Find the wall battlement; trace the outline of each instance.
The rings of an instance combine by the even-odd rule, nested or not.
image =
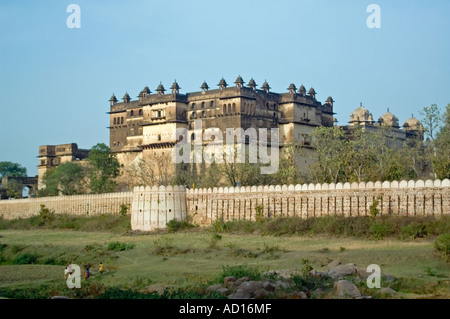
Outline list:
[[[146,231],[162,228],[171,220],[188,220],[201,226],[206,226],[217,220],[255,220],[258,214],[265,218],[296,216],[306,218],[330,215],[353,216],[369,216],[371,206],[378,200],[377,207],[381,215],[422,216],[428,215],[439,216],[450,214],[450,180],[431,180],[355,183],[283,185],[197,189],[186,189],[182,186],[158,186],[135,187],[133,192],[115,193],[95,195],[85,195],[50,197],[0,201],[0,216],[6,219],[23,218],[39,214],[41,203],[58,213],[89,216],[101,214],[119,214],[121,203],[130,208],[132,229]]]

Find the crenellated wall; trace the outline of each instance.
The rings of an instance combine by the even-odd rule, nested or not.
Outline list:
[[[242,219],[255,220],[257,214],[266,218],[296,216],[305,218],[329,215],[354,216],[370,216],[370,207],[377,199],[379,212],[383,215],[390,214],[408,216],[414,216],[450,214],[450,180],[417,181],[322,184],[287,185],[196,189],[186,189],[182,186],[136,187],[132,192],[95,195],[86,195],[51,197],[0,201],[0,216],[7,219],[30,217],[39,214],[41,204],[56,212],[76,215],[119,214],[121,203],[130,208],[132,230],[150,231],[159,228],[165,228],[169,220],[188,220],[202,226],[210,225],[214,221],[218,219],[225,221]]]
[[[195,223],[202,225],[208,225],[215,220],[220,219],[224,221],[244,219],[254,220],[258,211],[264,217],[279,217],[296,216],[304,218],[328,215],[359,216],[368,216],[373,200],[378,200],[378,208],[381,214],[391,214],[409,216],[450,214],[450,180],[423,181],[382,182],[323,184],[239,187],[204,189],[190,189],[186,191],[188,214]]]
[[[48,208],[58,214],[85,215],[89,216],[103,214],[118,214],[120,211],[120,205],[125,204],[128,208],[130,213],[133,192],[124,192],[120,193],[97,194],[85,195],[61,196],[53,197],[31,198],[24,199],[4,200],[0,200],[0,217],[7,219],[24,218],[39,215],[40,205],[43,204]]]

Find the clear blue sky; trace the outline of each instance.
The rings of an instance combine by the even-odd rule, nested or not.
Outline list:
[[[350,113],[363,102],[377,120],[389,108],[403,124],[413,113],[417,118],[422,107],[435,103],[442,109],[450,102],[450,0],[418,1],[351,0],[337,1],[244,0],[100,1],[63,0],[47,1],[12,1],[0,0],[0,161],[16,161],[27,167],[29,175],[37,175],[37,158],[39,145],[77,142],[80,148],[89,148],[100,142],[109,144],[108,119],[109,99],[113,91],[119,99],[127,91],[134,100],[146,84],[154,92],[160,81],[168,88],[176,78],[182,89],[181,93],[197,91],[204,79],[214,88],[222,76],[231,84],[240,74],[247,82],[252,76],[260,86],[266,78],[274,92],[285,92],[290,83],[315,88],[322,103],[330,95],[334,98],[336,115],[340,125],[348,122]],[[67,7],[72,2],[81,7],[81,29],[70,29],[66,27]],[[368,29],[366,7],[373,2],[381,7],[381,29]]]

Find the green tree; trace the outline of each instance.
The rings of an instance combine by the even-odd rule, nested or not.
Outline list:
[[[437,177],[441,179],[450,178],[450,104],[447,104],[443,119],[443,125],[438,133],[437,132],[435,143],[435,148],[436,150],[435,155],[433,158],[433,167]]]
[[[22,192],[21,185],[18,181],[14,180],[9,180],[6,187],[6,195],[10,198],[17,198],[22,197]]]
[[[117,184],[116,179],[120,173],[120,165],[117,159],[116,154],[112,153],[109,147],[103,143],[99,143],[92,147],[87,160],[89,164],[89,170],[90,188],[92,193],[105,193],[112,192],[116,188]]]
[[[27,171],[25,167],[24,167],[20,164],[7,161],[3,161],[1,162],[0,163],[0,179],[6,176],[26,177],[27,175]]]
[[[420,115],[422,116],[422,126],[423,124],[425,134],[433,141],[435,140],[435,134],[438,130],[441,123],[441,115],[438,107],[436,104],[432,104],[432,105],[428,107],[424,107],[422,111],[420,111]]]
[[[82,194],[86,192],[86,171],[84,167],[79,163],[75,162],[68,162],[60,164],[56,169],[51,169],[46,172],[43,177],[43,180],[46,186],[46,190],[40,193],[40,195],[49,195],[53,196],[62,195],[73,195]]]

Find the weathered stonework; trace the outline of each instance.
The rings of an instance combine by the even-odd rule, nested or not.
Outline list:
[[[64,196],[0,201],[0,216],[6,219],[23,218],[39,214],[41,204],[58,213],[77,215],[118,214],[122,203],[131,209],[131,229],[146,231],[162,228],[171,220],[187,220],[201,226],[207,226],[217,220],[227,221],[232,220],[256,220],[259,210],[265,218],[284,217],[294,217],[308,218],[328,215],[349,216],[369,216],[371,205],[377,200],[377,207],[381,215],[423,216],[428,215],[439,216],[450,214],[450,179],[431,181],[372,182],[351,185],[333,184],[237,187],[205,189],[186,189],[181,186],[137,187],[131,192],[91,195]]]

